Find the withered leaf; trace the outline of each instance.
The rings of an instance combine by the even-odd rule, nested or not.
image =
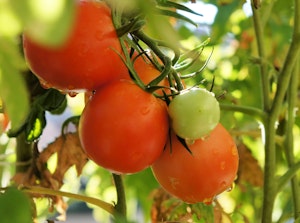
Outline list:
[[[239,166],[237,184],[244,182],[248,183],[254,186],[261,187],[263,186],[263,172],[257,160],[252,154],[250,150],[245,144],[241,143],[236,147],[238,147],[239,157]]]
[[[39,155],[39,160],[44,163],[55,153],[57,153],[57,165],[53,174],[53,178],[56,179],[62,186],[63,179],[66,172],[71,166],[75,165],[78,177],[81,173],[83,168],[88,160],[87,156],[84,152],[82,148],[79,139],[77,131],[76,133],[69,133],[56,139],[53,143],[49,144],[47,148]]]
[[[55,190],[59,190],[63,184],[63,179],[66,172],[69,168],[75,165],[78,177],[81,174],[82,170],[86,163],[87,163],[88,159],[81,146],[79,139],[78,132],[75,133],[68,133],[64,135],[57,138],[54,142],[50,144],[40,153],[35,151],[33,159],[30,168],[25,172],[16,173],[12,179],[14,183],[18,185],[29,186],[38,186],[48,188]],[[32,194],[33,197],[45,197],[50,198],[51,204],[49,208],[50,212],[55,206],[56,211],[60,214],[59,219],[65,219],[67,206],[62,197],[58,196],[36,194]],[[47,167],[47,163],[51,156],[57,153],[57,162],[55,170],[52,174]]]

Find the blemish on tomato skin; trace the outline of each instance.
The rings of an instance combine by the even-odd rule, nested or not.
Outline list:
[[[144,106],[144,107],[140,109],[140,113],[143,115],[145,115],[149,113],[150,111],[150,110],[149,106]]]
[[[231,151],[233,156],[234,156],[238,155],[238,152],[236,146],[234,146],[236,145],[232,146]]]
[[[220,166],[221,170],[225,170],[226,164],[225,160],[224,162],[223,160],[220,164]]]
[[[177,188],[178,183],[179,185],[179,180],[177,178],[169,177],[169,180],[171,184],[173,189],[176,190]]]

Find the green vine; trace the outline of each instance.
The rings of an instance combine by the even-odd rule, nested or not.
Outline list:
[[[294,76],[299,75],[294,71],[296,62],[299,61],[300,43],[300,0],[295,0],[294,17],[294,31],[291,44],[289,49],[277,82],[277,88],[274,99],[271,102],[269,96],[271,94],[269,86],[268,70],[265,63],[260,64],[262,78],[261,79],[261,84],[263,88],[263,97],[264,111],[266,114],[266,118],[263,123],[265,130],[265,155],[264,178],[264,192],[262,216],[262,222],[267,223],[272,222],[272,218],[273,208],[276,196],[279,193],[278,188],[282,188],[282,185],[285,180],[281,180],[279,184],[276,180],[276,153],[275,149],[276,123],[280,113],[281,107],[288,90],[289,99],[289,104],[287,120],[288,125],[286,135],[285,146],[287,146],[287,156],[289,161],[289,165],[293,168],[293,138],[292,127],[294,124],[293,112],[294,112],[295,97],[296,87],[291,83],[296,81]],[[257,42],[258,53],[261,61],[265,61],[266,57],[263,40],[263,24],[261,19],[262,14],[254,7],[254,1],[252,1],[252,6],[254,26]],[[292,182],[295,217],[299,216],[299,187],[295,177],[294,176]],[[284,179],[286,179],[289,174],[286,174]]]

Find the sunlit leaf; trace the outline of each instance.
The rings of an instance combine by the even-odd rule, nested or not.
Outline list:
[[[33,222],[32,217],[32,211],[29,197],[27,197],[24,193],[20,191],[15,188],[9,188],[2,194],[0,194],[0,209],[1,223],[31,223]]]
[[[47,0],[35,0],[31,1],[17,0],[9,0],[10,4],[14,12],[15,16],[19,19],[20,23],[24,26],[26,33],[33,39],[38,42],[46,45],[55,46],[60,44],[66,39],[72,28],[72,24],[74,20],[75,10],[76,1],[70,0],[62,0],[64,1],[56,0],[51,1]]]
[[[20,55],[17,43],[9,39],[0,38],[0,96],[4,102],[5,108],[11,121],[11,129],[18,129],[22,125],[26,118],[29,110],[29,104],[28,93],[25,84],[25,82],[22,76],[21,72],[25,67],[25,63]]]

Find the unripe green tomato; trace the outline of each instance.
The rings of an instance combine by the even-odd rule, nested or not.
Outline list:
[[[219,121],[220,117],[220,109],[219,104],[215,97],[213,93],[205,89],[199,88],[192,88],[191,90],[183,91],[172,100],[169,105],[169,114],[171,119],[172,127],[175,133],[182,138],[189,140],[193,140],[201,138],[206,136],[215,128]]]

